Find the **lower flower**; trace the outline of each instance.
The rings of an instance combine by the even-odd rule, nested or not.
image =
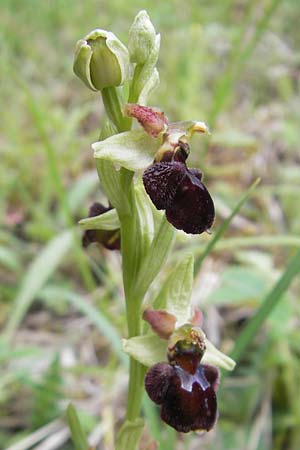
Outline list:
[[[217,404],[216,391],[218,384],[219,374],[218,369],[212,366],[200,364],[194,374],[188,372],[178,365],[174,365],[166,363],[158,363],[150,368],[146,375],[145,382],[145,387],[148,394],[152,401],[161,406],[161,419],[178,431],[186,433],[192,431],[209,431],[215,424],[217,417]]]

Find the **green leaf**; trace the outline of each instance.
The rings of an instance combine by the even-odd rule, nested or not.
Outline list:
[[[123,450],[127,449],[133,450],[137,450],[143,430],[144,426],[144,421],[140,418],[138,418],[133,421],[126,420],[122,426],[118,434],[116,445],[116,450]]]
[[[107,160],[114,164],[118,164],[132,171],[140,170],[144,169],[152,163],[155,154],[161,144],[161,140],[159,138],[155,139],[146,134],[143,130],[135,130],[121,133],[112,136],[102,141],[97,142],[91,145],[94,151],[94,156],[96,159]]]
[[[206,304],[224,305],[241,304],[256,301],[266,292],[270,283],[270,276],[260,269],[256,268],[232,265],[232,266],[227,268],[221,273],[219,286],[208,295],[204,302]]]
[[[7,323],[2,336],[6,340],[10,340],[19,324],[36,297],[39,291],[56,269],[66,255],[70,251],[73,241],[73,231],[65,231],[50,241],[42,251],[37,256],[29,267],[23,278],[19,291],[12,307],[12,312]]]
[[[75,450],[88,450],[90,447],[84,432],[82,428],[76,411],[72,404],[70,403],[67,408],[67,418],[70,430],[73,443],[75,447]]]
[[[139,298],[143,298],[149,287],[161,269],[166,260],[172,245],[174,236],[174,228],[169,224],[163,215],[161,222],[161,224],[153,240],[149,251],[142,264],[136,281],[133,296]]]
[[[295,276],[300,273],[300,248],[297,250],[279,279],[271,290],[266,296],[255,314],[249,321],[242,331],[237,340],[234,348],[232,352],[232,357],[236,360],[240,359],[243,354],[246,350],[263,324],[280,300],[280,299],[284,298],[284,294],[289,287]]]
[[[127,353],[133,358],[138,361],[145,366],[149,367],[161,361],[166,361],[167,357],[167,341],[160,338],[154,334],[146,334],[148,335],[138,336],[128,339],[123,339],[123,350]]]
[[[80,220],[79,224],[83,230],[115,230],[120,228],[120,223],[118,215],[116,209],[111,210],[106,212],[100,215]]]
[[[66,300],[88,318],[90,321],[105,337],[120,360],[123,364],[128,365],[128,361],[127,358],[122,351],[121,344],[121,339],[117,331],[111,323],[98,308],[97,308],[84,297],[77,293],[68,290],[64,288],[47,286],[42,290],[41,295],[43,298],[47,298],[55,296]]]
[[[94,170],[85,173],[76,180],[70,189],[67,194],[67,202],[70,212],[74,213],[85,204],[87,198],[96,188],[99,182],[96,172]]]
[[[176,317],[178,326],[182,325],[190,320],[191,316],[190,300],[193,283],[193,270],[194,260],[193,255],[188,255],[181,261],[180,261],[170,274],[162,289],[154,301],[153,304],[154,309],[165,309]]]

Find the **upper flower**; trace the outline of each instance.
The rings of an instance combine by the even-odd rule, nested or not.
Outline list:
[[[95,29],[88,34],[85,38],[78,41],[76,45],[73,69],[76,75],[91,89],[95,91],[109,87],[118,86],[124,83],[128,77],[129,69],[129,54],[127,49],[123,43],[111,32],[100,29]]]

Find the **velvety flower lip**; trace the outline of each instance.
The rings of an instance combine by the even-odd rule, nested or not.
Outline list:
[[[145,170],[143,177],[143,180],[146,191],[156,208],[160,210],[165,209],[171,205],[178,189],[178,187],[186,174],[186,169],[185,165],[179,162],[158,162],[160,163],[155,163]]]
[[[161,406],[161,418],[168,424],[180,432],[184,432],[204,430],[209,431],[214,425],[217,418],[217,401],[215,392],[218,382],[219,375],[218,370],[214,367],[200,364],[195,373],[191,374],[187,372],[179,366],[165,363],[158,363],[150,368],[146,375],[145,382],[145,387],[149,396],[153,401]]]
[[[199,234],[210,229],[214,221],[215,214],[214,203],[208,191],[202,181],[202,173],[196,169],[188,169],[184,162],[176,161],[165,162],[156,162],[146,169],[143,175],[143,180],[146,192],[150,197],[157,209],[165,209],[167,220],[176,228],[190,234]]]
[[[120,250],[120,234],[119,230],[100,230],[86,230],[83,235],[82,239],[82,243],[83,247],[86,247],[92,243],[98,243],[102,245],[109,250]],[[91,206],[89,210],[89,217],[94,217],[105,213],[106,212],[111,210],[112,208],[111,206],[107,207],[98,202],[94,202]]]
[[[215,214],[214,203],[208,191],[205,186],[201,181],[201,173],[195,169],[191,170],[187,169],[186,174],[182,181],[181,181],[171,204],[166,209],[166,216],[168,221],[176,228],[190,234],[199,234],[210,229],[213,225]]]

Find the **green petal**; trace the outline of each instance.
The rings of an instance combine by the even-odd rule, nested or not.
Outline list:
[[[153,161],[156,152],[161,144],[161,139],[155,139],[146,134],[143,130],[133,130],[112,136],[102,141],[97,142],[91,145],[94,151],[94,157],[101,159],[108,160],[115,164],[118,164],[131,171],[142,170],[149,166]]]
[[[180,326],[188,322],[191,318],[190,300],[193,283],[193,272],[194,260],[193,255],[187,255],[183,260],[178,263],[169,276],[160,292],[152,304],[155,309],[165,309],[176,317],[177,321],[177,326]]]

